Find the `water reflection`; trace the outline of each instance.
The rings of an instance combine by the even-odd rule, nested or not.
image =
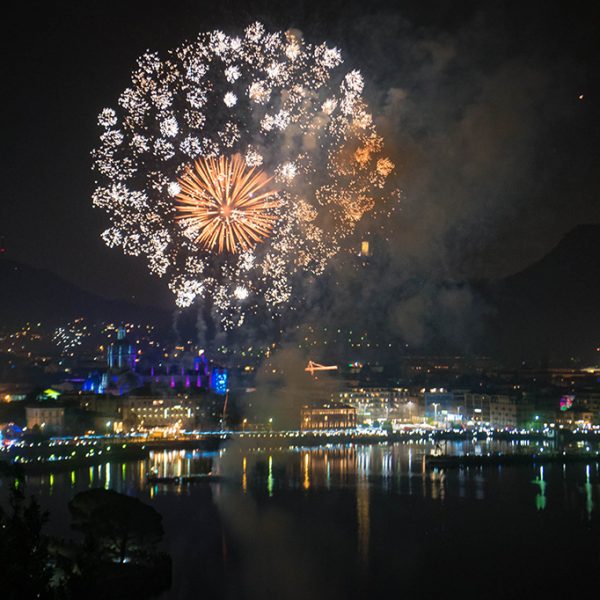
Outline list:
[[[269,499],[276,496],[279,490],[300,489],[305,492],[359,487],[363,495],[370,484],[384,492],[411,496],[416,495],[443,503],[448,498],[484,500],[490,493],[495,494],[504,477],[527,477],[533,493],[530,497],[536,509],[541,512],[547,508],[549,498],[561,489],[554,484],[557,476],[564,482],[577,480],[586,515],[590,518],[598,501],[598,464],[564,464],[511,467],[469,467],[453,469],[428,468],[424,456],[433,449],[431,444],[417,442],[388,445],[333,445],[325,447],[259,450],[233,446],[214,453],[192,450],[168,450],[151,452],[148,459],[130,462],[111,462],[65,472],[58,471],[27,478],[34,487],[41,488],[50,495],[55,489],[66,485],[71,490],[101,486],[107,489],[147,491],[153,497],[159,494],[189,494],[189,485],[162,483],[148,487],[147,477],[183,477],[211,471],[224,479],[224,485],[239,485],[244,493],[261,494],[261,488]],[[466,452],[511,451],[522,444],[480,442],[464,443],[448,444],[448,454]],[[573,498],[562,485],[562,496],[566,502]],[[548,478],[548,473],[552,473],[552,482]]]
[[[303,469],[304,475],[303,484],[303,488],[307,491],[310,487],[310,471],[309,456],[308,452],[304,454]]]
[[[546,509],[546,483],[544,479],[544,467],[543,465],[539,467],[539,477],[531,482],[539,487],[539,492],[536,496],[535,501],[535,505],[538,511]]]
[[[586,464],[586,480],[585,484],[586,502],[586,510],[588,521],[591,517],[594,505],[593,500],[593,495],[592,486],[590,480],[590,472],[591,466]]]
[[[363,478],[358,484],[356,488],[356,496],[358,535],[358,542],[359,558],[361,563],[366,564],[368,561],[370,533],[370,510],[369,485]]]
[[[145,461],[109,462],[74,470],[57,471],[27,478],[28,492],[36,495],[51,514],[52,533],[69,536],[68,500],[80,490],[100,486],[135,495],[152,504],[162,513],[170,552],[175,562],[173,597],[226,597],[225,588],[251,590],[247,598],[288,598],[292,580],[295,598],[327,598],[331,600],[377,596],[377,585],[393,575],[409,590],[413,577],[417,591],[432,572],[445,572],[444,585],[465,566],[449,559],[448,548],[457,556],[468,556],[476,574],[514,556],[517,565],[534,560],[551,561],[544,553],[560,543],[573,549],[578,564],[585,560],[586,546],[597,528],[600,491],[600,472],[598,463],[440,469],[428,469],[424,457],[434,446],[423,442],[373,445],[333,445],[319,448],[261,449],[232,445],[216,453],[188,450],[153,451]],[[519,451],[522,444],[474,442],[448,444],[447,453]],[[223,478],[217,483],[148,483],[148,476],[183,477],[209,471]],[[488,545],[478,564],[480,540],[503,539],[493,560],[494,544]],[[200,582],[190,596],[190,582],[196,576]],[[206,592],[206,580],[215,574],[210,593]],[[427,556],[426,567],[418,561]]]
[[[274,483],[273,474],[273,460],[272,456],[268,456],[268,471],[267,486],[267,490],[269,497],[272,497],[273,493],[273,487]]]
[[[242,463],[242,487],[244,494],[245,492],[246,494],[248,485],[247,484],[247,458],[244,456]]]

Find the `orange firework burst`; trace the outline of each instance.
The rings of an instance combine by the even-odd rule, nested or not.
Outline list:
[[[271,211],[281,205],[274,190],[264,191],[265,186],[272,180],[264,172],[248,167],[243,159],[238,153],[232,157],[202,158],[187,168],[185,174],[179,179],[180,191],[177,195],[179,214],[176,219],[184,219],[186,227],[191,234],[195,235],[195,241],[209,251],[216,248],[220,252],[227,251],[235,254],[240,250],[246,250],[263,241],[271,235],[273,225],[277,217]]]

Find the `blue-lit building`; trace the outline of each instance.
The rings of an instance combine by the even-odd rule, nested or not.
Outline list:
[[[120,326],[117,331],[117,340],[109,343],[106,350],[106,370],[91,373],[82,384],[82,391],[101,394],[106,393],[117,395],[125,394],[141,385],[141,379],[136,373],[136,347],[127,339],[125,327]]]
[[[214,367],[211,373],[210,384],[211,389],[214,393],[222,395],[226,394],[228,390],[228,371],[224,368]]]
[[[126,369],[135,370],[135,365],[136,353],[135,348],[131,342],[126,338],[126,331],[124,327],[119,327],[117,334],[117,340],[109,344],[107,348],[107,365],[109,369]]]
[[[229,374],[227,369],[218,367],[212,368],[203,350],[184,350],[177,348],[169,353],[145,353],[138,358],[137,348],[127,339],[125,329],[121,327],[118,331],[116,340],[109,343],[106,349],[106,361],[104,369],[97,370],[88,375],[82,385],[82,391],[100,394],[123,395],[129,394],[132,390],[145,386],[154,389],[168,390],[169,392],[200,393],[210,390],[219,395],[226,394],[229,384]]]

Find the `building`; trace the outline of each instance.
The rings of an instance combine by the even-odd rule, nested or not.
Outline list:
[[[152,362],[143,374],[143,384],[173,390],[191,391],[202,389],[209,390],[211,373],[207,357],[203,350],[184,351],[179,346],[176,350],[164,356],[156,363]]]
[[[123,425],[126,430],[148,430],[157,429],[174,431],[183,430],[190,430],[195,427],[197,410],[195,404],[192,400],[180,398],[162,398],[154,396],[133,396],[122,399],[122,417]]]
[[[34,406],[26,406],[26,413],[27,428],[30,429],[38,428],[45,433],[58,435],[63,433],[65,429],[65,407],[45,402]]]
[[[413,407],[409,405],[410,399],[408,388],[384,387],[358,387],[348,389],[336,395],[334,399],[355,409],[357,422],[371,424],[376,421],[386,421],[407,418]]]
[[[10,402],[26,400],[28,395],[34,390],[34,386],[30,384],[20,383],[8,383],[0,382],[0,402]]]
[[[342,404],[334,404],[330,404],[303,406],[301,410],[301,430],[307,430],[352,429],[356,427],[356,408]]]
[[[77,400],[77,401],[81,409],[87,411],[100,414],[109,417],[116,418],[120,417],[120,401],[118,397],[105,394],[100,395],[87,393],[81,393],[73,397]],[[63,395],[61,399],[64,401],[68,401],[69,397],[67,395]]]
[[[124,327],[119,327],[117,331],[117,340],[108,344],[106,358],[108,369],[131,370],[135,369],[136,350],[134,346],[128,339],[126,335],[126,331]]]
[[[574,398],[576,405],[576,409],[591,414],[590,423],[596,425],[600,425],[600,390],[588,389],[583,389],[576,394]]]
[[[443,388],[432,388],[423,392],[423,398],[424,414],[427,419],[431,419],[437,423],[457,420],[456,414],[460,412],[456,402],[454,394]]]
[[[84,412],[88,417],[91,429],[98,433],[121,433],[123,430],[123,424],[121,414],[121,402],[120,398],[106,394],[100,395],[86,393],[75,396],[78,400],[80,410]],[[62,400],[66,401],[65,395]]]
[[[530,426],[534,416],[534,404],[531,398],[523,394],[519,397],[506,394],[466,393],[464,397],[465,413],[467,420],[480,424],[485,424],[498,429],[513,428]]]
[[[465,416],[467,420],[477,423],[489,423],[491,418],[490,411],[490,407],[492,398],[492,394],[472,393],[467,393],[464,395],[465,405]]]
[[[495,395],[490,397],[489,409],[490,417],[489,423],[493,427],[499,429],[512,428],[516,428],[518,424],[517,404],[516,400],[505,395]]]

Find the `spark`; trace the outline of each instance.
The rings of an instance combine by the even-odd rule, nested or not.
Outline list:
[[[234,93],[230,92],[227,92],[224,97],[224,102],[226,106],[231,108],[232,107],[237,103],[237,97]]]
[[[280,167],[277,173],[278,177],[282,179],[287,181],[291,181],[295,177],[297,173],[297,169],[296,165],[292,162],[284,162]]]
[[[234,291],[234,296],[239,300],[244,300],[248,298],[249,294],[249,292],[245,287],[241,286],[237,286]]]
[[[241,75],[240,69],[236,66],[230,66],[225,69],[225,74],[226,80],[230,83],[234,83]]]
[[[98,123],[101,127],[108,128],[114,126],[117,122],[117,118],[116,114],[114,110],[109,108],[104,108],[101,112],[98,118]]]
[[[177,196],[181,191],[181,187],[179,183],[177,182],[170,182],[168,186],[168,192],[170,196]]]

